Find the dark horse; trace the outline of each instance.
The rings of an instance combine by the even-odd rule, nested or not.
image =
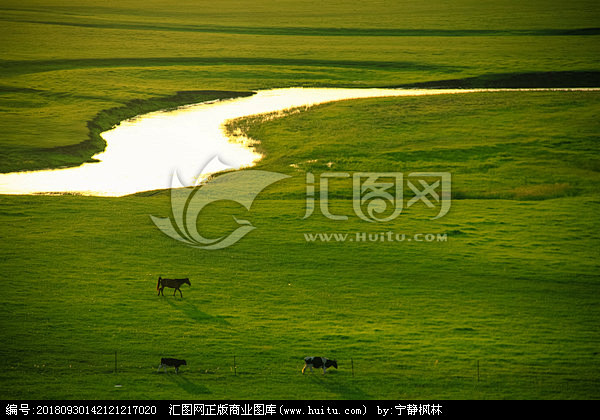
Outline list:
[[[164,287],[174,288],[174,297],[177,291],[179,291],[182,298],[182,293],[180,288],[183,284],[187,284],[191,286],[191,284],[188,278],[178,279],[168,279],[159,277],[157,285],[158,295],[164,294],[163,291]]]

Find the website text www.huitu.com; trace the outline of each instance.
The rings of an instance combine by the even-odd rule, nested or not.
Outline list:
[[[320,232],[318,233],[303,233],[306,242],[448,242],[448,237],[446,233],[416,233],[412,234],[398,233],[389,231],[387,232],[364,232],[342,233],[337,232],[329,233]]]

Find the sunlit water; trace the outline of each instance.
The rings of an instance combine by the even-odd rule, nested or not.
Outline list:
[[[285,110],[339,100],[370,97],[429,95],[474,92],[482,90],[456,90],[442,89],[436,90],[303,88],[289,88],[259,91],[253,96],[186,106],[173,111],[149,113],[131,120],[124,121],[114,128],[101,134],[107,143],[106,150],[94,156],[99,162],[84,164],[78,167],[62,169],[0,174],[0,194],[72,193],[99,196],[121,196],[144,191],[195,185],[210,174],[229,168],[244,168],[252,165],[262,157],[250,145],[231,141],[224,129],[225,122],[236,118]],[[172,185],[174,172],[178,175],[181,185]]]

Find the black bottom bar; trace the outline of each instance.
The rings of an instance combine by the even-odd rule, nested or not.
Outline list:
[[[516,400],[502,401],[406,401],[399,400],[363,401],[330,400],[326,401],[271,400],[257,401],[246,400],[234,401],[221,400],[181,401],[101,401],[53,401],[17,400],[2,402],[4,414],[7,418],[29,416],[35,417],[46,416],[109,416],[146,418],[169,417],[177,418],[182,417],[265,417],[270,418],[279,417],[310,416],[317,418],[328,416],[345,416],[358,417],[373,416],[377,418],[461,418],[499,416],[512,416],[518,413],[534,412],[537,419],[550,414],[553,418],[583,413],[592,408],[592,401],[520,401]]]

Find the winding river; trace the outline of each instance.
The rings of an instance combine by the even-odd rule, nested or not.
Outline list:
[[[333,101],[372,97],[430,95],[506,90],[510,89],[472,89],[468,90],[436,89],[349,89],[327,88],[287,88],[259,91],[254,96],[190,105],[171,111],[158,111],[124,121],[112,129],[101,134],[107,144],[106,150],[93,156],[100,162],[86,163],[78,167],[53,170],[0,174],[0,194],[59,194],[70,193],[97,196],[122,196],[140,192],[183,186],[195,186],[212,173],[251,166],[262,157],[250,145],[228,138],[223,125],[229,120],[249,116],[283,111],[299,107],[306,107]],[[176,173],[181,185],[171,185]]]

